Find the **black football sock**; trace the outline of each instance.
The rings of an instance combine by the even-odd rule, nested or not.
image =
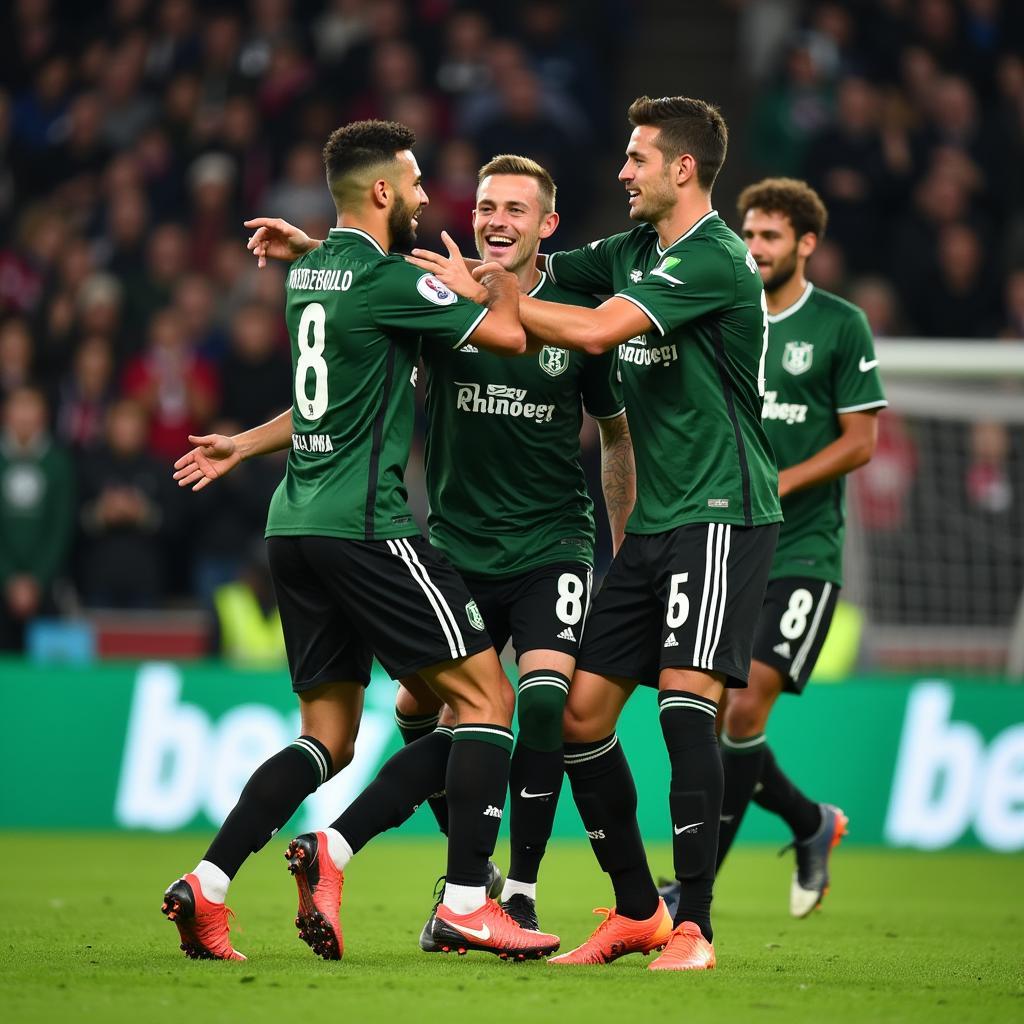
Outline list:
[[[715,730],[717,703],[706,698],[684,690],[664,690],[659,693],[660,721],[671,765],[670,808],[673,827],[673,849],[675,872],[680,884],[680,900],[674,920],[676,926],[686,921],[697,923],[708,942],[712,941],[711,908],[723,790],[722,762]]]
[[[235,806],[228,815],[204,857],[232,879],[249,854],[259,851],[291,817],[305,798],[333,775],[332,758],[326,747],[313,737],[301,736],[290,745],[268,759],[254,772],[246,784]]]
[[[455,729],[447,768],[446,787],[450,813],[446,882],[451,885],[485,887],[489,878],[488,861],[493,853],[501,820],[508,785],[513,737],[511,730],[502,726],[479,723],[458,725]]]
[[[518,735],[511,766],[510,783],[510,837],[511,855],[508,877],[518,882],[536,883],[539,867],[551,834],[564,772],[562,746],[562,718],[570,680],[562,673],[541,669],[524,674],[519,680]]]
[[[782,818],[789,826],[797,842],[816,833],[821,823],[821,813],[819,805],[805,796],[780,768],[770,748],[765,744],[763,751],[759,785],[754,788],[753,801],[766,810]]]
[[[354,854],[377,835],[404,823],[424,800],[443,787],[451,748],[452,729],[437,727],[398,751],[382,766],[373,780],[331,826],[345,838]]]
[[[766,743],[764,733],[736,740],[723,732],[720,738],[722,763],[724,772],[724,791],[718,841],[717,866],[721,866],[737,834],[756,785],[760,777]]]
[[[404,744],[409,744],[434,731],[438,724],[439,714],[416,716],[403,715],[396,711],[395,719]],[[449,811],[443,785],[437,792],[433,792],[427,797],[427,802],[442,834],[447,835]]]
[[[565,769],[570,781],[573,796],[599,865],[610,877],[614,889],[617,913],[636,920],[649,919],[658,908],[659,897],[649,870],[636,816],[637,796],[634,780],[616,734],[588,743],[565,743]]]

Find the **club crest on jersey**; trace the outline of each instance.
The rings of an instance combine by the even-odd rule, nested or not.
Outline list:
[[[443,306],[454,304],[457,300],[457,295],[431,274],[425,274],[419,278],[416,284],[417,291],[425,298],[432,303]]]
[[[470,625],[475,629],[479,631],[483,631],[485,627],[483,618],[475,601],[476,600],[472,600],[466,604],[465,608]]]
[[[637,284],[642,280],[643,276],[643,272],[638,269],[634,269],[630,271],[629,277],[632,283]]]
[[[782,359],[783,368],[792,375],[799,375],[804,373],[811,367],[813,358],[813,343],[798,341],[788,341],[785,346]]]
[[[539,354],[539,365],[546,374],[553,377],[558,376],[566,370],[569,364],[569,355],[567,350],[551,346],[544,346]]]

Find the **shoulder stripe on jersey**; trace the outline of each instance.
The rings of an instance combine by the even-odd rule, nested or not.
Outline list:
[[[625,293],[619,292],[612,297],[614,297],[626,300],[630,302],[639,308],[647,315],[661,335],[665,337],[666,331],[658,319],[644,304],[634,297]]]
[[[806,637],[791,665],[790,674],[793,679],[799,678],[799,676],[818,631],[824,610],[828,603],[833,585],[829,582],[825,582],[819,602]]]
[[[490,310],[485,307],[470,325],[459,340],[454,347],[456,350],[462,347],[478,326]]]
[[[371,437],[371,451],[369,461],[367,495],[364,517],[365,540],[374,540],[374,520],[384,422],[387,413],[394,372],[395,354],[395,344],[389,341],[385,373],[380,406],[374,419]]]
[[[887,400],[882,399],[866,403],[857,405],[838,408],[834,411],[838,413],[845,413],[883,408],[888,406]]]
[[[556,252],[554,253],[548,254],[545,263],[545,269],[552,282],[557,283],[557,279],[553,267],[554,257],[561,253]]]
[[[733,389],[726,370],[724,344],[719,323],[715,321],[712,326],[712,331],[715,361],[729,417],[733,427],[741,477],[744,526],[753,526],[751,499],[750,477],[744,441],[735,408]]]
[[[405,563],[411,575],[425,595],[435,614],[448,643],[452,659],[467,656],[466,647],[454,615],[444,596],[430,578],[425,567],[419,559],[406,537],[387,541],[389,550]]]

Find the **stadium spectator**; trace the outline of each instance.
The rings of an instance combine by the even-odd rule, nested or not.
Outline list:
[[[93,450],[102,439],[107,409],[115,397],[114,354],[110,341],[102,335],[95,335],[82,340],[75,353],[71,369],[59,383],[56,406],[57,435],[62,442],[77,453]]]
[[[66,450],[52,439],[47,427],[48,408],[41,390],[23,387],[8,395],[3,407],[3,432],[0,438],[0,650],[21,650],[27,622],[38,615],[56,612],[55,585],[65,571],[75,514],[73,470]]]
[[[146,452],[148,426],[145,409],[136,401],[119,400],[110,407],[106,417],[103,443],[85,460],[80,474],[81,512],[80,576],[82,597],[86,606],[123,608],[158,607],[163,594],[164,567],[161,534],[167,529],[171,503],[178,498],[166,474],[166,464]]]
[[[279,311],[254,302],[240,308],[233,317],[228,351],[222,365],[223,392],[221,406],[222,415],[241,423],[260,423],[273,417],[290,405],[293,385],[290,360],[281,335],[282,323]]]
[[[181,314],[167,307],[154,315],[150,322],[147,348],[126,365],[121,388],[125,396],[137,400],[149,416],[149,451],[154,456],[172,462],[180,452],[183,439],[205,427],[217,406],[219,398],[219,383],[215,367],[194,352]]]
[[[29,326],[23,317],[13,317],[0,324],[0,402],[4,401],[15,392],[33,384],[33,340]]]

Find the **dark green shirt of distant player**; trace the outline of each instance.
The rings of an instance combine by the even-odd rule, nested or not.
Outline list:
[[[769,318],[769,341],[763,422],[781,468],[790,467],[810,457],[840,437],[839,414],[875,410],[886,406],[869,326],[862,311],[844,300],[809,284],[800,299],[789,308]],[[845,513],[845,480],[841,478],[790,494],[783,501],[784,520],[770,577],[804,576],[841,584]]]
[[[286,319],[291,340],[293,371],[293,440],[286,473],[271,502],[265,535],[319,535],[368,540],[409,536],[419,533],[409,510],[404,478],[413,432],[415,375],[423,335],[452,348],[462,345],[486,314],[485,308],[459,298],[435,278],[384,252],[370,235],[354,228],[335,228],[323,244],[292,264],[286,283]]]
[[[580,433],[584,409],[595,418],[613,418],[624,411],[614,352],[594,357],[546,346],[538,354],[506,359],[468,344],[454,350],[450,346],[425,344],[428,426],[425,456],[430,538],[463,574],[508,575],[551,563],[570,560],[592,564],[596,525],[581,460]],[[591,296],[559,287],[545,275],[530,294],[546,301],[594,307],[598,303]]]
[[[558,283],[579,290],[616,295],[637,305],[653,321],[653,330],[625,341],[618,348],[624,395],[637,466],[637,501],[626,531],[651,535],[688,523],[714,522],[753,526],[781,521],[775,462],[761,423],[766,311],[761,275],[741,239],[712,211],[667,248],[661,248],[656,231],[649,224],[548,258],[547,269]]]

